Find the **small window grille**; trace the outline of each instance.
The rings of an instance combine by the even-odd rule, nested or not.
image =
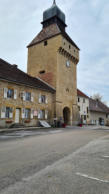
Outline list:
[[[45,72],[45,70],[39,72],[40,74],[44,74]]]

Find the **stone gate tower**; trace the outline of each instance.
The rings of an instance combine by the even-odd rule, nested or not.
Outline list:
[[[41,31],[33,40],[28,46],[28,68],[27,70],[29,75],[40,78],[47,82],[51,85],[56,89],[56,93],[54,105],[54,117],[59,118],[61,118],[60,117],[64,119],[65,123],[70,124],[76,124],[77,120],[77,114],[78,110],[77,105],[77,64],[79,61],[79,48],[69,36],[66,32],[65,14],[61,11],[54,1],[53,5],[43,13],[42,29]]]

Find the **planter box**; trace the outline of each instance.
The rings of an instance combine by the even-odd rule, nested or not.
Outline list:
[[[10,120],[7,120],[6,123],[8,124],[10,124],[14,121]]]
[[[23,122],[27,123],[30,123],[30,120],[26,120]]]

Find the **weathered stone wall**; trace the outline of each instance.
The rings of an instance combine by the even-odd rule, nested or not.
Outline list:
[[[37,76],[42,78],[45,77],[44,81],[45,80],[46,82],[48,78],[48,83],[54,87],[56,87],[56,82],[57,64],[57,53],[59,46],[61,43],[61,37],[59,34],[58,36],[51,38],[47,40],[47,46],[44,46],[44,41],[40,43],[28,48],[28,60],[27,73],[32,76],[37,77]],[[41,71],[45,71],[45,75],[43,75],[39,73]],[[47,72],[47,76],[46,74]],[[50,76],[50,80],[49,78]]]
[[[78,49],[65,39],[62,35],[58,35],[47,40],[47,46],[44,46],[44,41],[31,47],[29,47],[28,52],[28,74],[29,74],[36,77],[36,76],[40,77],[56,88],[56,95],[54,111],[57,118],[63,117],[63,110],[66,106],[67,107],[69,108],[70,112],[69,124],[77,124],[78,120],[78,116],[77,97],[77,64],[79,60],[79,53]],[[69,67],[65,66],[67,61],[69,61],[70,65]],[[39,71],[45,71],[45,73],[40,75]]]
[[[53,94],[49,92],[38,89],[32,88],[26,86],[20,85],[14,83],[10,83],[6,81],[0,81],[0,127],[7,127],[11,125],[11,124],[15,122],[15,120],[16,108],[20,109],[20,123],[22,123],[27,126],[37,126],[38,124],[38,120],[42,120],[37,118],[39,117],[37,116],[33,116],[32,120],[30,117],[29,122],[27,119],[23,119],[22,116],[22,110],[23,108],[27,108],[35,111],[44,110],[48,111],[48,117],[46,120],[51,123],[54,115],[54,94]],[[11,118],[1,118],[1,111],[2,107],[9,107],[13,108],[13,117]],[[17,99],[9,98],[4,98],[4,88],[8,88],[12,89],[17,90]],[[24,101],[21,97],[21,93],[23,92],[30,92],[33,96],[33,102],[31,101]],[[45,103],[39,103],[39,95],[45,95],[47,98],[47,102]]]

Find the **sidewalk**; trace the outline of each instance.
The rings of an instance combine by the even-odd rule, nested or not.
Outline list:
[[[10,133],[18,131],[30,131],[28,130],[33,131],[34,131],[34,130],[39,132],[40,131],[45,131],[43,132],[47,131],[47,132],[52,130],[50,129],[57,131],[55,130],[59,130],[62,129],[60,130],[64,129],[63,130],[67,129],[65,130],[69,129],[72,130],[70,129],[74,130],[78,129],[76,130],[80,129],[78,130],[85,129],[91,130],[94,129],[92,130],[96,129],[94,130],[98,129],[101,130],[99,129],[103,130],[101,129],[108,130],[109,130],[109,127],[105,126],[81,126],[83,127],[75,126],[68,126],[65,128],[54,128],[50,127],[52,128],[37,127],[28,127],[14,128],[6,128],[0,129],[0,133]]]
[[[31,130],[39,130],[37,131],[42,130],[48,129],[47,128],[41,127],[22,127],[20,128],[6,128],[0,129],[0,133],[10,133],[18,131],[22,131]]]

